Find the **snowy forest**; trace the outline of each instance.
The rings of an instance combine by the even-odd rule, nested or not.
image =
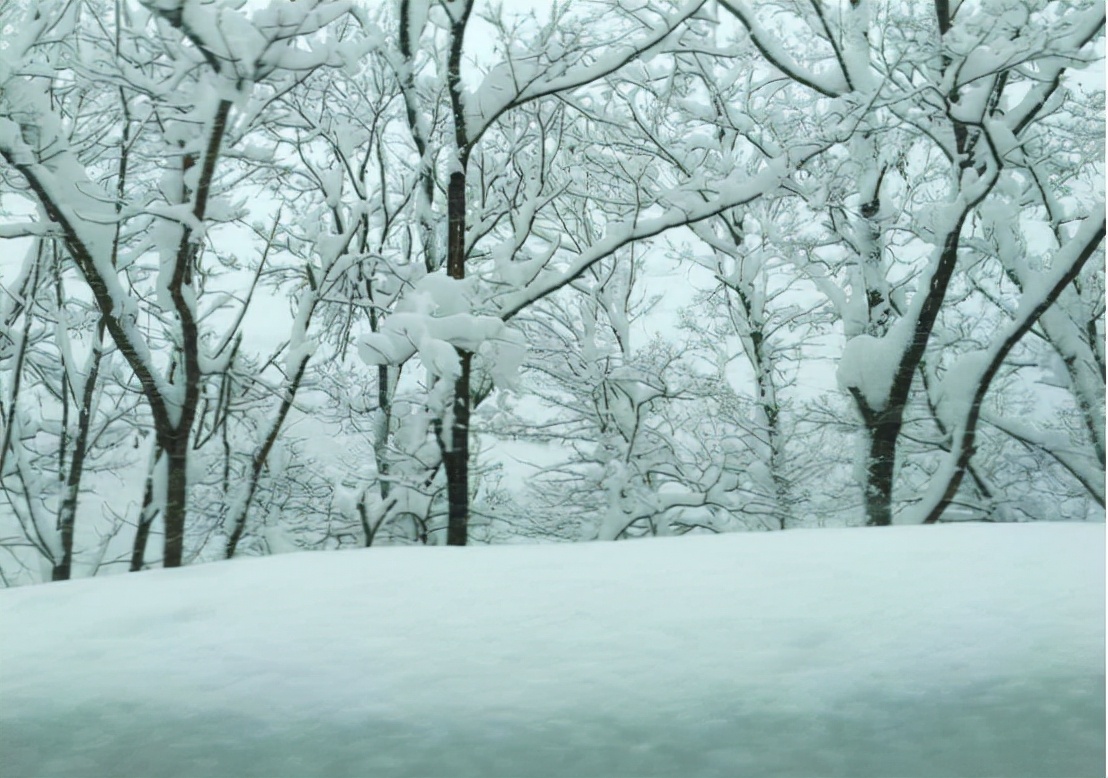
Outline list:
[[[292,551],[380,546],[559,542],[822,527],[960,522],[1105,521],[1104,18],[1100,0],[596,0],[484,3],[467,0],[6,0],[0,3],[0,583],[9,586]]]

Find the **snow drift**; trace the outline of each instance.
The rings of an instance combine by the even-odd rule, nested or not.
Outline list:
[[[1104,775],[1104,526],[1041,524],[800,531],[581,545],[395,549],[293,555],[0,591],[0,747],[5,775],[34,776],[662,776],[1089,776]]]

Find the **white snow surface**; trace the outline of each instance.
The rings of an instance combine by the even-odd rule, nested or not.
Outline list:
[[[832,529],[569,545],[383,549],[296,554],[0,591],[0,763],[11,776],[574,776],[1095,776],[1104,775],[1104,526],[1079,523]]]

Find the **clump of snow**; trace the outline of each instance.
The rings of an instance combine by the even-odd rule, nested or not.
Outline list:
[[[0,591],[0,742],[5,774],[45,776],[400,776],[969,776],[1088,776],[1104,774],[1104,526],[1080,523],[825,530],[549,546],[389,549],[290,555]]]
[[[409,293],[404,296],[379,330],[363,337],[358,345],[360,357],[369,364],[400,364],[418,353],[421,362],[433,377],[455,380],[461,371],[457,348],[480,354],[496,385],[502,387],[511,385],[526,355],[526,343],[521,333],[511,328],[500,317],[471,313],[473,303],[470,282],[451,278],[443,273],[433,273],[422,278]]]
[[[858,335],[847,341],[837,368],[837,379],[840,387],[847,391],[856,391],[861,394],[869,408],[876,411],[883,410],[887,405],[896,371],[903,357],[906,341],[904,335],[906,328],[894,326],[884,337],[876,337],[864,334]]]

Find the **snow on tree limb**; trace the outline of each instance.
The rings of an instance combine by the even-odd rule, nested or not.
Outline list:
[[[1083,266],[1098,249],[1105,236],[1105,204],[1102,200],[1091,209],[1095,215],[1086,218],[1071,239],[1054,254],[1051,270],[1041,274],[1037,282],[1026,287],[1014,319],[994,339],[987,350],[969,355],[971,363],[949,371],[943,383],[942,402],[949,407],[946,412],[954,430],[951,450],[940,470],[932,477],[931,484],[922,500],[904,516],[904,523],[932,523],[938,520],[956,492],[973,451],[977,425],[981,414],[981,405],[993,379],[1010,351],[1040,318],[1078,274]]]
[[[708,0],[685,0],[682,6],[651,26],[651,30],[640,38],[618,43],[598,56],[594,62],[568,70],[551,67],[533,67],[521,70],[523,63],[504,62],[494,66],[474,92],[465,95],[466,111],[465,115],[466,133],[471,143],[479,139],[492,123],[508,110],[546,96],[569,91],[598,81],[615,72],[662,42],[702,8]]]
[[[506,320],[515,316],[523,308],[572,282],[594,264],[620,248],[636,241],[656,236],[670,229],[705,219],[734,207],[748,203],[778,188],[791,171],[789,162],[781,158],[770,161],[754,176],[737,173],[718,183],[717,197],[705,200],[697,187],[692,191],[682,188],[672,193],[663,205],[663,213],[656,217],[608,225],[604,237],[572,259],[568,267],[563,270],[539,274],[536,280],[522,289],[506,294],[498,303],[500,317]],[[810,148],[805,147],[797,151],[808,152]]]
[[[68,150],[57,150],[48,164],[36,162],[32,150],[20,140],[18,125],[7,119],[0,119],[0,156],[24,176],[48,218],[59,226],[69,249],[82,271],[106,318],[110,332],[142,384],[156,388],[155,396],[165,397],[172,394],[153,365],[153,359],[144,340],[135,329],[138,313],[134,300],[123,288],[110,261],[115,214],[109,205],[111,198],[88,179],[81,165]],[[173,415],[170,406],[156,398],[152,403],[152,411],[168,420]]]
[[[847,80],[841,76],[837,78],[822,74],[817,74],[804,67],[793,58],[776,39],[774,35],[762,26],[744,0],[719,0],[719,4],[740,21],[747,30],[753,43],[767,60],[787,76],[827,97],[837,97],[850,90],[850,86]]]

